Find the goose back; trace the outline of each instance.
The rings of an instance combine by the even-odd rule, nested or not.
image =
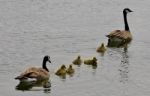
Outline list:
[[[50,75],[49,76],[49,72],[42,68],[31,67],[27,69],[22,73],[20,74],[21,75],[15,78],[15,79],[19,79],[22,80],[20,79],[32,78],[36,78],[37,80],[44,79],[49,79]]]
[[[123,30],[116,30],[111,32],[109,33],[111,34],[107,35],[106,36],[111,39],[112,38],[118,38],[126,40],[129,39],[131,40],[132,38],[131,32],[130,32]]]

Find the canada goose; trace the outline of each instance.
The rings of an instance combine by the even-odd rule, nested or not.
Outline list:
[[[37,80],[44,80],[49,79],[49,76],[50,78],[48,67],[47,69],[46,64],[47,60],[50,64],[51,63],[50,58],[50,57],[46,55],[43,60],[42,68],[31,67],[25,70],[25,71],[15,78],[16,79],[20,80],[21,81],[25,79],[31,78],[35,78]]]
[[[84,64],[89,65],[97,66],[95,65],[97,65],[97,61],[96,57],[93,57],[93,59],[85,60],[84,59]]]
[[[102,43],[100,47],[97,48],[97,52],[99,52],[103,53],[107,50],[106,49],[104,45],[104,43]]]
[[[132,37],[129,27],[127,20],[127,13],[134,12],[128,8],[126,8],[123,10],[124,22],[125,26],[125,30],[116,30],[111,32],[111,33],[105,36],[109,38],[108,41],[108,47],[118,47],[124,45],[125,43],[129,43],[132,39]]]
[[[80,56],[78,56],[72,63],[76,65],[81,65],[82,61]]]
[[[62,65],[60,69],[57,70],[55,74],[59,76],[65,76],[66,74],[66,66],[64,65]]]
[[[67,74],[71,75],[71,73],[72,75],[75,71],[72,66],[73,65],[69,65],[69,68],[66,70]]]

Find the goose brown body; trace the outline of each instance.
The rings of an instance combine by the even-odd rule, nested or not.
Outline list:
[[[132,36],[131,32],[130,32],[123,30],[114,30],[116,31],[112,31],[109,35],[106,36],[111,39],[114,38],[122,39],[127,41],[131,41],[132,40]]]
[[[31,67],[27,69],[21,74],[21,75],[15,78],[16,79],[21,79],[34,78],[39,79],[37,80],[44,79],[49,79],[50,75],[49,76],[49,72],[42,68]]]
[[[29,68],[24,71],[18,76],[14,79],[17,79],[22,80],[30,78],[35,78],[37,80],[44,80],[49,79],[50,75],[49,76],[49,71],[46,66],[46,62],[49,61],[51,64],[50,57],[49,56],[45,56],[43,60],[43,67],[42,68],[32,67]]]

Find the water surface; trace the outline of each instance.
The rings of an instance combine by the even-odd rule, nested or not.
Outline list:
[[[150,42],[149,35],[150,26],[149,28],[150,15],[149,11],[150,7],[150,1],[146,0],[121,0],[73,0],[5,0],[0,0],[0,66],[0,93],[4,96],[26,96],[30,95],[35,96],[61,96],[99,96],[149,96],[150,84],[149,80],[150,78],[150,64],[149,66],[150,60]],[[16,90],[15,88],[19,82],[13,79],[18,75],[26,68],[30,66],[41,66],[42,60],[44,55],[50,55],[51,57],[52,64],[48,64],[51,74],[51,85],[50,90],[46,90],[42,87],[34,88],[28,91],[24,91]],[[96,52],[96,49],[102,42],[107,43],[107,38],[104,36],[111,31],[117,29],[124,29],[122,11],[124,7],[128,7],[134,11],[134,12],[128,15],[128,18],[130,29],[133,35],[133,41],[129,46],[127,52],[122,49],[108,48],[104,56]],[[72,61],[77,55],[81,55],[82,58],[88,58],[96,56],[98,60],[98,65],[96,69],[94,69],[90,66],[87,66],[83,64],[79,67],[75,66],[74,67],[76,71],[73,77],[67,76],[65,80],[53,75],[57,68],[63,64],[69,65]]]

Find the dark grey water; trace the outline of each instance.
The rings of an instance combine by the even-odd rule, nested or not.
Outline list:
[[[150,1],[146,0],[0,0],[0,70],[0,92],[1,96],[26,96],[30,95],[35,96],[79,96],[144,96],[150,96],[150,80],[149,82],[150,76],[150,53],[150,41],[149,37],[150,23],[150,15],[149,11],[150,7]],[[52,64],[48,66],[51,71],[51,85],[50,90],[44,91],[46,90],[41,87],[34,88],[28,91],[24,91],[16,90],[15,88],[19,82],[14,79],[21,71],[30,66],[41,66],[43,56],[47,54],[51,56]],[[111,31],[117,29],[123,29],[124,25],[123,24],[122,11],[124,7],[128,7],[134,11],[134,12],[128,15],[129,25],[133,35],[133,40],[131,44],[130,44],[126,53],[121,49],[114,49],[108,48],[106,53],[102,57],[100,54],[96,53],[96,49],[102,42],[107,43],[107,38],[104,36]],[[98,58],[98,67],[95,69],[93,69],[89,66],[83,65],[80,67],[74,66],[76,71],[73,77],[67,77],[63,80],[53,74],[61,64],[69,65],[72,61],[77,55],[81,55],[82,58],[87,58],[95,56]]]

